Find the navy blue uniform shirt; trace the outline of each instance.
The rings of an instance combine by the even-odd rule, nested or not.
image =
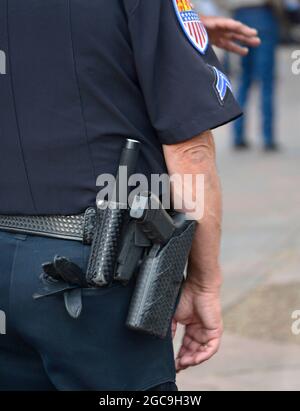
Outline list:
[[[172,144],[189,139],[202,132],[225,123],[240,115],[240,110],[231,92],[229,82],[223,75],[218,61],[211,47],[206,45],[205,33],[191,10],[181,10],[182,1],[169,0],[0,0],[0,178],[0,214],[71,214],[83,212],[88,206],[94,205],[97,191],[96,178],[101,173],[115,173],[125,137],[130,137],[142,141],[142,152],[137,171],[147,174],[166,172],[161,144]]]

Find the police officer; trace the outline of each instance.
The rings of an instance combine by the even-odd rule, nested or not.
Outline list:
[[[36,301],[31,297],[38,287],[42,264],[57,255],[65,256],[86,270],[91,245],[68,238],[73,216],[83,216],[88,207],[94,207],[97,193],[96,177],[104,173],[116,174],[121,149],[127,136],[140,141],[143,150],[136,170],[148,177],[153,173],[176,172],[205,173],[207,177],[206,212],[196,234],[187,281],[173,324],[173,332],[178,321],[186,325],[186,332],[176,365],[179,370],[206,360],[217,350],[222,330],[219,306],[220,271],[218,261],[220,217],[220,196],[211,130],[238,117],[241,112],[232,94],[230,85],[208,41],[207,33],[188,0],[89,0],[43,1],[0,0],[0,48],[6,55],[6,73],[0,75],[0,251],[0,307],[7,315],[7,334],[0,337],[0,389],[5,390],[120,390],[175,389],[175,367],[171,334],[163,340],[131,331],[124,326],[134,282],[125,287],[114,283],[109,287],[83,289],[83,312],[76,321],[67,314],[61,296],[55,296]],[[57,235],[50,229],[57,220],[52,216],[59,216],[62,224]],[[42,224],[36,228],[36,216]]]

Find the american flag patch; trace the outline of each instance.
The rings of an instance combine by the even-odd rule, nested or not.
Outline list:
[[[192,44],[201,54],[205,54],[207,48],[209,43],[208,35],[203,23],[201,21],[198,14],[194,11],[192,6],[190,0],[173,0],[173,2],[178,19],[182,27],[184,32]]]

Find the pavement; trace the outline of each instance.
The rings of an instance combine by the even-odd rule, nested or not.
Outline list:
[[[258,99],[258,90],[254,89],[252,94],[248,112],[248,134],[252,149],[246,152],[233,152],[231,148],[231,127],[227,126],[215,132],[218,156],[218,166],[222,182],[224,197],[224,217],[222,255],[224,282],[222,298],[224,317],[225,331],[221,348],[217,355],[209,361],[197,367],[184,371],[177,376],[180,390],[300,390],[300,335],[292,334],[292,313],[296,310],[300,310],[300,134],[299,130],[300,104],[300,75],[293,75],[291,69],[291,58],[292,48],[281,48],[278,57],[277,128],[278,137],[282,150],[278,153],[265,153],[261,150],[260,119]],[[177,335],[174,348],[178,349],[181,336]]]

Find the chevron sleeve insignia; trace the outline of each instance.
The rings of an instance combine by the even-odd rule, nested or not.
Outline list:
[[[217,93],[219,100],[221,104],[224,104],[224,100],[226,96],[228,88],[232,93],[232,86],[230,81],[226,75],[214,66],[211,66],[211,67],[215,74],[215,82],[214,87]]]

